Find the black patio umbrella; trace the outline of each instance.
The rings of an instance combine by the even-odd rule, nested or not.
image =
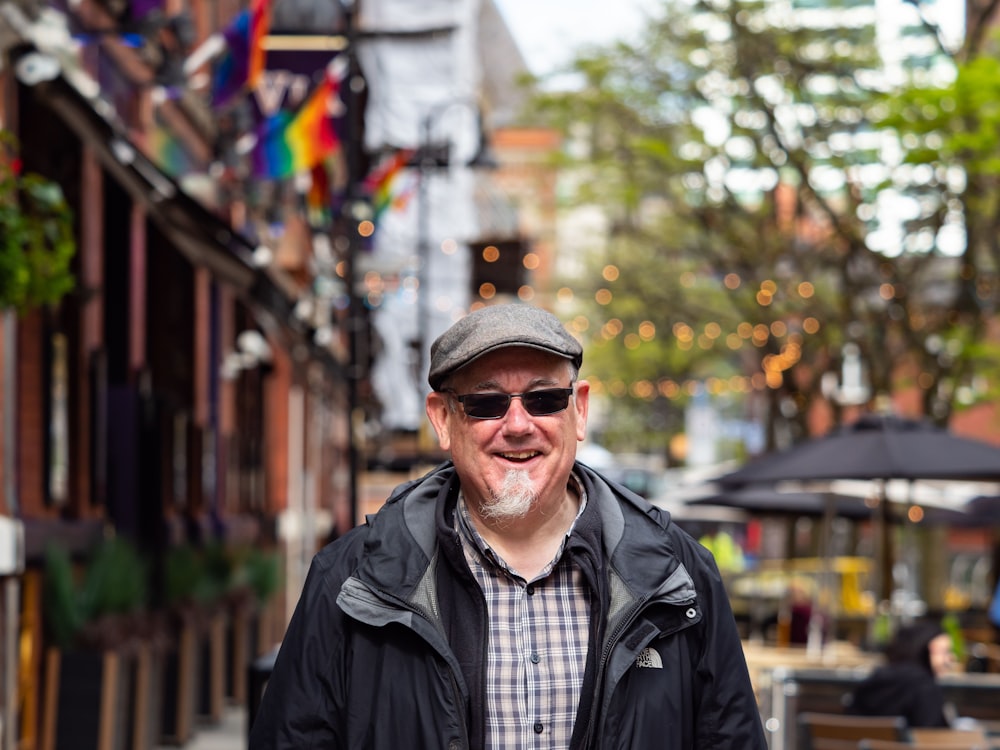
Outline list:
[[[850,479],[939,479],[973,481],[1000,481],[1000,446],[959,436],[928,421],[874,414],[864,416],[853,423],[833,430],[824,436],[803,442],[783,451],[766,455],[716,479],[720,485],[729,487],[772,482]]]
[[[969,500],[960,508],[970,520],[970,525],[983,526],[1000,526],[1000,495],[980,495]]]
[[[802,491],[779,491],[770,487],[745,486],[733,488],[720,487],[702,496],[685,500],[685,504],[693,506],[718,506],[740,509],[752,513],[767,515],[785,515],[822,516],[828,513],[850,519],[864,519],[872,516],[872,510],[861,497],[841,495],[834,493]]]
[[[770,486],[749,485],[738,487],[716,487],[702,495],[685,499],[684,505],[699,507],[719,507],[743,510],[750,514],[818,517],[828,515],[855,520],[865,520],[873,517],[875,508],[869,497],[858,494],[849,494],[833,489],[829,491],[789,490]],[[931,525],[973,526],[991,521],[1000,522],[1000,497],[978,496],[948,508],[944,504],[922,505],[922,522]],[[892,520],[903,522],[907,517],[905,510],[897,510],[892,516]]]
[[[809,482],[849,479],[880,480],[903,479],[909,480],[934,479],[989,482],[1000,481],[1000,446],[958,436],[925,420],[908,419],[890,415],[872,414],[861,417],[854,423],[834,429],[827,435],[800,443],[786,450],[764,456],[714,480],[723,488],[769,485],[790,481]],[[881,596],[886,599],[892,587],[891,566],[893,558],[888,530],[888,502],[879,503],[883,533],[881,545]]]

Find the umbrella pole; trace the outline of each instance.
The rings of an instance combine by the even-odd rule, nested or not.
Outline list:
[[[832,567],[831,552],[831,538],[833,530],[833,519],[835,511],[835,496],[829,492],[825,498],[825,503],[820,543],[821,566],[818,584],[814,589],[813,600],[809,619],[807,637],[807,655],[818,659],[822,656],[824,645],[825,610],[830,609],[831,596],[830,595]]]
[[[877,507],[873,516],[874,523],[873,538],[875,543],[874,558],[876,565],[876,579],[873,586],[876,594],[875,615],[870,624],[869,641],[873,647],[883,645],[888,639],[892,630],[891,596],[893,587],[892,560],[893,554],[887,492],[885,480],[880,480]]]
[[[880,551],[880,602],[891,602],[894,585],[893,570],[893,564],[894,554],[890,513],[885,482],[883,480],[880,486],[879,510],[878,517],[880,526],[879,533],[881,538]]]

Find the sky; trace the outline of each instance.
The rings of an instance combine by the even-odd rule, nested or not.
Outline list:
[[[632,37],[640,27],[647,10],[662,7],[662,0],[494,0],[518,44],[531,71],[537,75],[543,75],[572,58],[574,50],[583,44],[609,44],[620,39]],[[961,38],[961,0],[934,0],[924,3],[931,8],[929,16],[940,23],[955,41]],[[879,5],[890,10],[904,0],[880,0]]]
[[[633,36],[640,27],[644,16],[643,9],[659,6],[662,0],[495,0],[496,5],[505,19],[533,74],[543,75],[572,58],[575,50],[581,45],[599,44],[604,45]]]

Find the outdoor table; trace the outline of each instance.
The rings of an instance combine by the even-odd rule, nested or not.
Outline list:
[[[851,666],[827,667],[796,667],[776,666],[769,670],[762,670],[758,675],[758,700],[770,750],[798,750],[799,746],[796,717],[802,712],[813,711],[836,714],[844,711],[844,699],[869,672],[874,664],[866,665],[859,663]],[[939,678],[946,700],[954,705],[959,716],[974,720],[983,726],[995,744],[1000,740],[1000,674],[960,673]]]
[[[824,644],[819,653],[811,652],[804,646],[779,647],[751,641],[743,641],[744,652],[751,678],[755,686],[764,689],[770,686],[769,673],[778,668],[792,669],[815,668],[860,668],[869,669],[881,662],[882,658],[879,654],[862,650],[850,642],[844,641],[835,641]]]

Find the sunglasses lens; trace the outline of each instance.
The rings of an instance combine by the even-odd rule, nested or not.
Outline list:
[[[486,393],[461,395],[457,398],[462,404],[467,416],[479,419],[498,419],[505,415],[514,396],[520,398],[525,410],[532,416],[550,415],[565,410],[568,406],[572,388],[564,389],[544,389],[520,394]]]
[[[495,393],[487,394],[472,394],[464,396],[461,400],[466,414],[470,417],[482,419],[493,419],[501,417],[506,413],[511,399],[507,394]]]
[[[537,416],[553,414],[568,408],[570,389],[552,389],[550,390],[541,390],[527,393],[522,396],[522,402],[527,412],[532,415]]]

